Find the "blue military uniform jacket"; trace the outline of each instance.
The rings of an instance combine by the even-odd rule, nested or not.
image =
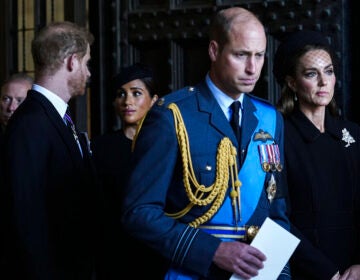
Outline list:
[[[173,268],[178,267],[190,275],[196,275],[201,279],[221,279],[216,268],[212,264],[212,259],[221,239],[198,228],[187,225],[209,210],[210,205],[202,206],[195,206],[185,215],[178,219],[174,219],[164,214],[178,212],[186,207],[189,203],[189,199],[185,190],[183,176],[183,165],[174,124],[174,117],[172,111],[167,107],[171,103],[176,103],[180,111],[187,130],[191,159],[195,177],[200,184],[208,186],[214,182],[216,175],[216,156],[219,143],[224,137],[228,137],[237,149],[238,144],[232,129],[227,119],[204,81],[195,87],[187,87],[164,97],[157,102],[148,113],[136,140],[132,164],[133,170],[126,188],[123,207],[122,222],[125,228],[137,238],[141,239],[169,260]],[[275,199],[270,204],[265,189],[271,174],[266,174],[262,183],[256,207],[245,223],[260,226],[264,220],[268,216],[285,228],[289,229],[285,200],[286,190],[282,172],[274,172],[278,185]],[[283,160],[282,150],[283,144],[283,121],[281,115],[267,102],[246,94],[243,103],[244,110],[243,117],[241,153],[238,167],[246,160],[248,146],[251,142],[258,124],[256,109],[254,103],[259,103],[273,111],[275,118],[267,120],[274,128],[275,132],[273,138],[280,148],[281,163]],[[259,158],[255,169],[262,169]],[[255,172],[247,176],[257,176]],[[226,196],[231,192],[229,187]]]

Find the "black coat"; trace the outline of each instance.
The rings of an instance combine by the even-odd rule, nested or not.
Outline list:
[[[144,266],[151,267],[151,271],[152,279],[163,279],[165,274],[165,261],[157,254],[143,243],[133,238],[123,230],[120,224],[120,211],[123,198],[123,192],[130,173],[131,150],[132,140],[126,137],[123,130],[118,130],[97,137],[91,141],[91,147],[97,171],[102,184],[106,207],[104,239],[102,261],[102,268],[98,276],[97,280],[117,280],[121,279],[126,275],[133,275],[137,279],[147,279],[149,274],[148,269],[144,269]],[[134,267],[139,267],[139,270],[134,271]],[[159,265],[160,262],[164,265]]]
[[[293,232],[303,237],[291,260],[291,268],[293,275],[293,279],[330,279],[338,269],[342,272],[351,265],[360,263],[360,217],[359,212],[360,202],[360,129],[357,124],[333,118],[327,112],[325,120],[325,132],[321,133],[298,109],[292,116],[285,119],[285,152],[291,210],[290,220],[300,233],[293,227]]]

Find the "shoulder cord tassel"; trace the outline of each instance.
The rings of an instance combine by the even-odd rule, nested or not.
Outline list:
[[[236,224],[240,219],[241,215],[240,208],[240,191],[241,183],[238,178],[238,171],[236,157],[237,151],[228,137],[224,137],[220,142],[217,150],[216,177],[214,183],[209,186],[205,186],[198,183],[194,171],[191,159],[190,146],[187,131],[180,112],[176,104],[172,103],[167,106],[172,110],[174,117],[176,132],[183,164],[183,180],[186,192],[190,202],[184,209],[176,213],[165,213],[171,217],[177,219],[189,212],[194,205],[201,206],[211,205],[210,209],[205,213],[188,224],[195,228],[209,220],[217,212],[224,200],[227,189],[230,176],[232,188],[230,194],[232,202],[233,213]]]

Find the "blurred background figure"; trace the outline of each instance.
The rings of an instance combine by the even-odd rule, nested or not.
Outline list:
[[[14,112],[27,96],[27,92],[31,89],[33,82],[33,78],[25,73],[16,73],[9,77],[3,84],[1,88],[0,103],[0,113],[1,135],[4,131],[9,119]]]
[[[147,257],[148,248],[144,245],[133,239],[122,231],[119,223],[120,219],[119,215],[123,188],[127,180],[130,171],[129,168],[130,164],[132,142],[143,118],[158,98],[156,86],[153,76],[152,69],[146,65],[138,63],[124,68],[112,79],[112,86],[113,104],[115,113],[119,118],[121,128],[97,137],[92,142],[92,150],[95,163],[101,182],[102,182],[107,206],[105,238],[104,270],[101,279],[120,279],[125,275],[133,275],[133,265],[138,265],[145,261],[149,265],[152,260]],[[147,270],[140,270],[135,272],[139,279],[145,279],[147,274]],[[145,274],[141,277],[141,273]]]
[[[10,118],[14,112],[23,101],[26,98],[28,90],[30,90],[33,83],[33,79],[25,73],[15,73],[6,80],[1,87],[0,100],[0,186],[4,184],[3,179],[3,171],[2,160],[4,145],[4,135],[7,124]],[[6,243],[4,236],[4,226],[1,226],[0,235],[1,242],[0,245],[0,268],[6,263],[6,256],[4,256],[4,242]],[[1,197],[0,207],[4,207],[4,204]],[[0,216],[0,220],[3,220],[4,216]],[[0,195],[2,198],[3,196],[2,189]],[[4,211],[0,209],[1,215],[2,215]],[[0,278],[2,278],[4,274],[0,274]]]
[[[358,124],[340,119],[334,97],[336,80],[334,57],[327,38],[319,32],[304,30],[289,35],[278,47],[274,61],[274,74],[283,91],[277,105],[285,118],[285,158],[291,211],[290,222],[294,225],[291,230],[302,239],[291,260],[292,279],[298,280],[327,279],[360,279],[360,203],[360,128]]]

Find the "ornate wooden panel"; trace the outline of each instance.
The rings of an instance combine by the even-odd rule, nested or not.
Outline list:
[[[267,57],[262,74],[254,93],[275,103],[279,95],[279,91],[272,74],[272,58],[279,41],[287,32],[302,29],[312,29],[321,31],[328,35],[330,43],[334,48],[338,58],[336,98],[344,116],[352,117],[349,92],[351,84],[350,65],[351,56],[347,54],[351,52],[349,41],[351,7],[348,1],[320,0],[256,1],[240,1],[226,0],[220,1],[182,0],[164,1],[155,0],[121,1],[111,1],[112,9],[112,15],[111,26],[113,33],[114,48],[112,49],[113,63],[110,72],[114,73],[122,66],[139,61],[152,65],[155,71],[155,75],[159,82],[161,95],[184,86],[194,84],[204,78],[209,66],[209,62],[207,53],[208,41],[207,33],[211,17],[216,10],[232,6],[241,6],[255,12],[267,28],[268,40]]]

